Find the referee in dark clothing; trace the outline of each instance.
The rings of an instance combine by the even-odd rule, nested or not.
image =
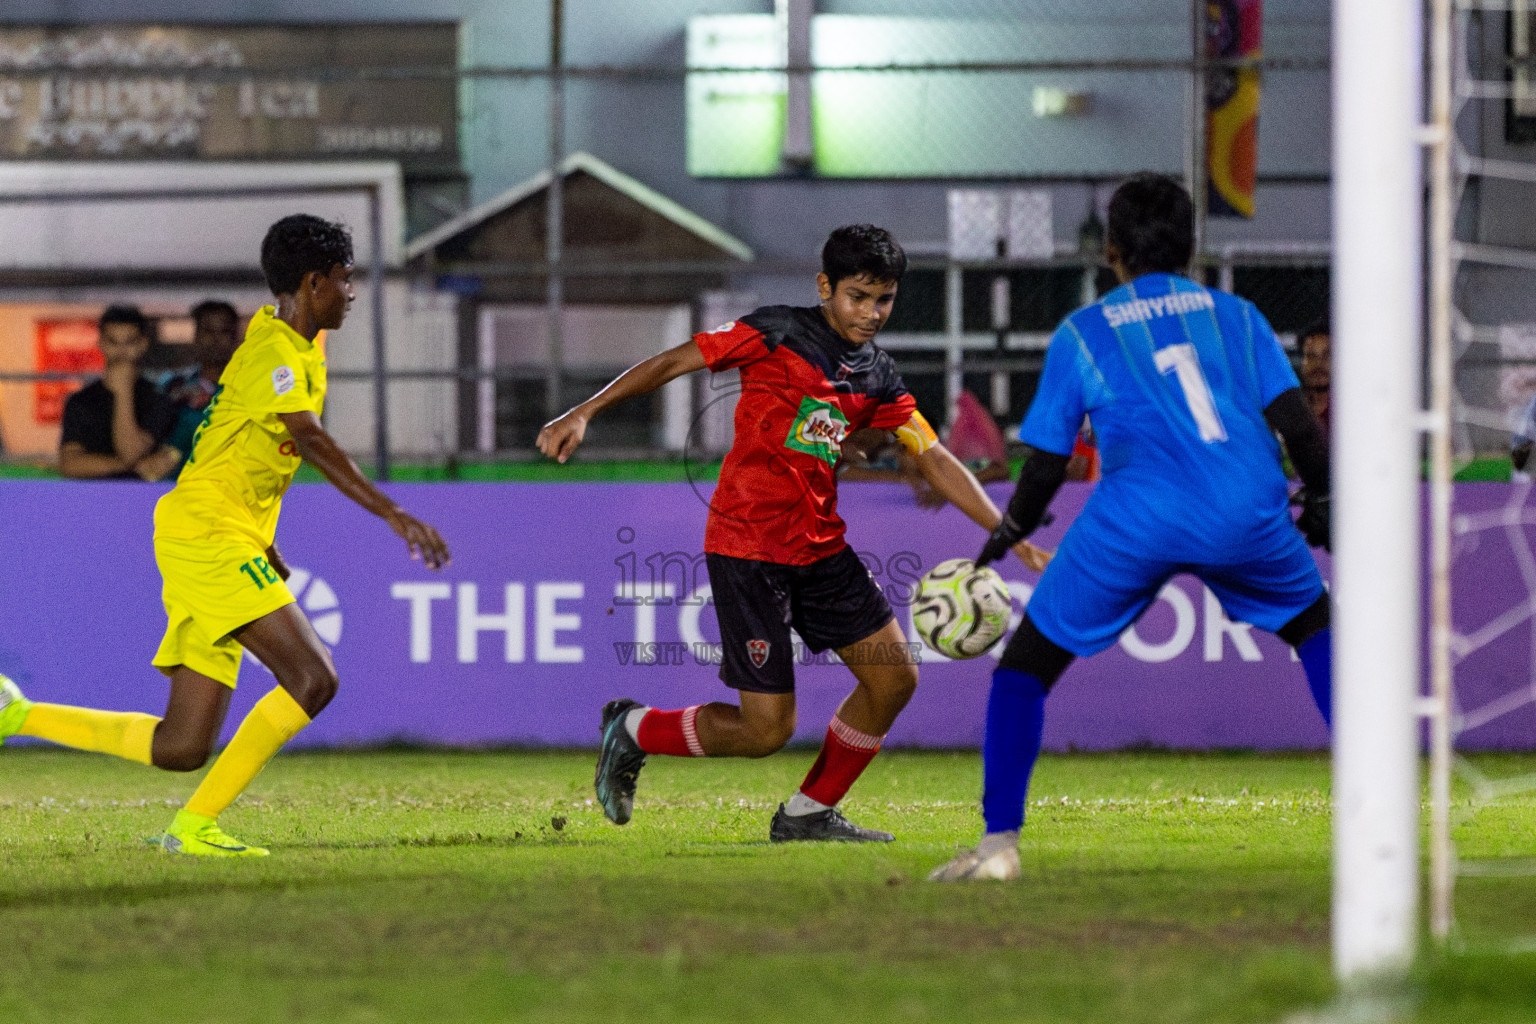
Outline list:
[[[79,479],[130,479],[161,480],[177,470],[182,453],[165,443],[176,423],[178,412],[174,403],[140,375],[140,364],[149,346],[144,315],[135,306],[115,305],[105,310],[99,322],[99,345],[106,359],[102,377],[71,395],[65,404],[60,447],[59,470],[64,477]]]

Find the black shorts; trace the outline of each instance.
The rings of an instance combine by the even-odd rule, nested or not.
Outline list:
[[[872,576],[850,547],[808,565],[792,565],[736,558],[708,552],[706,559],[722,641],[720,680],[735,689],[767,693],[793,693],[795,656],[789,631],[792,627],[812,652],[843,648],[868,638],[895,618],[891,607]]]

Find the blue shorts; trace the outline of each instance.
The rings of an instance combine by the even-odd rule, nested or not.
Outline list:
[[[1155,558],[1158,546],[1154,538],[1145,538],[1145,546],[1134,553],[1115,549],[1090,528],[1070,528],[1030,599],[1027,610],[1030,618],[1045,637],[1075,655],[1086,657],[1109,647],[1150,605],[1169,578],[1185,572],[1196,576],[1214,593],[1228,617],[1275,633],[1317,600],[1325,592],[1321,576],[1301,535],[1293,527],[1270,531],[1238,560],[1166,561]]]

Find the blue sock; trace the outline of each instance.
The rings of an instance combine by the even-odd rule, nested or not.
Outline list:
[[[1297,646],[1297,653],[1302,663],[1313,698],[1325,721],[1331,727],[1331,628],[1324,628]]]
[[[993,673],[983,750],[984,776],[983,811],[987,833],[1018,830],[1022,827],[1028,782],[1041,747],[1046,687],[1037,676],[1006,668],[998,668]]]

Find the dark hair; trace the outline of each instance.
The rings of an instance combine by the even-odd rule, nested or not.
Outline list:
[[[1150,273],[1177,273],[1186,270],[1193,254],[1194,236],[1193,209],[1189,195],[1181,185],[1166,176],[1145,172],[1135,175],[1116,189],[1109,203],[1106,243],[1116,248],[1127,270],[1134,276]]]
[[[1326,316],[1310,324],[1296,335],[1298,343],[1309,337],[1318,336],[1327,336],[1331,338],[1331,316]]]
[[[834,290],[841,279],[866,275],[874,281],[899,281],[907,268],[907,258],[902,248],[887,230],[869,224],[858,224],[838,228],[830,234],[822,250],[822,269]]]
[[[327,274],[336,265],[350,265],[353,261],[353,249],[350,233],[343,225],[305,214],[295,214],[281,219],[271,226],[261,244],[261,268],[268,286],[274,295],[291,294],[298,290],[305,274],[312,272]]]
[[[110,324],[129,324],[134,326],[142,333],[148,335],[148,320],[137,306],[124,304],[115,304],[107,307],[102,314],[98,322],[98,329],[103,329]]]
[[[203,301],[192,307],[189,314],[195,323],[212,314],[225,314],[238,322],[238,313],[232,304],[223,300],[209,299]]]

